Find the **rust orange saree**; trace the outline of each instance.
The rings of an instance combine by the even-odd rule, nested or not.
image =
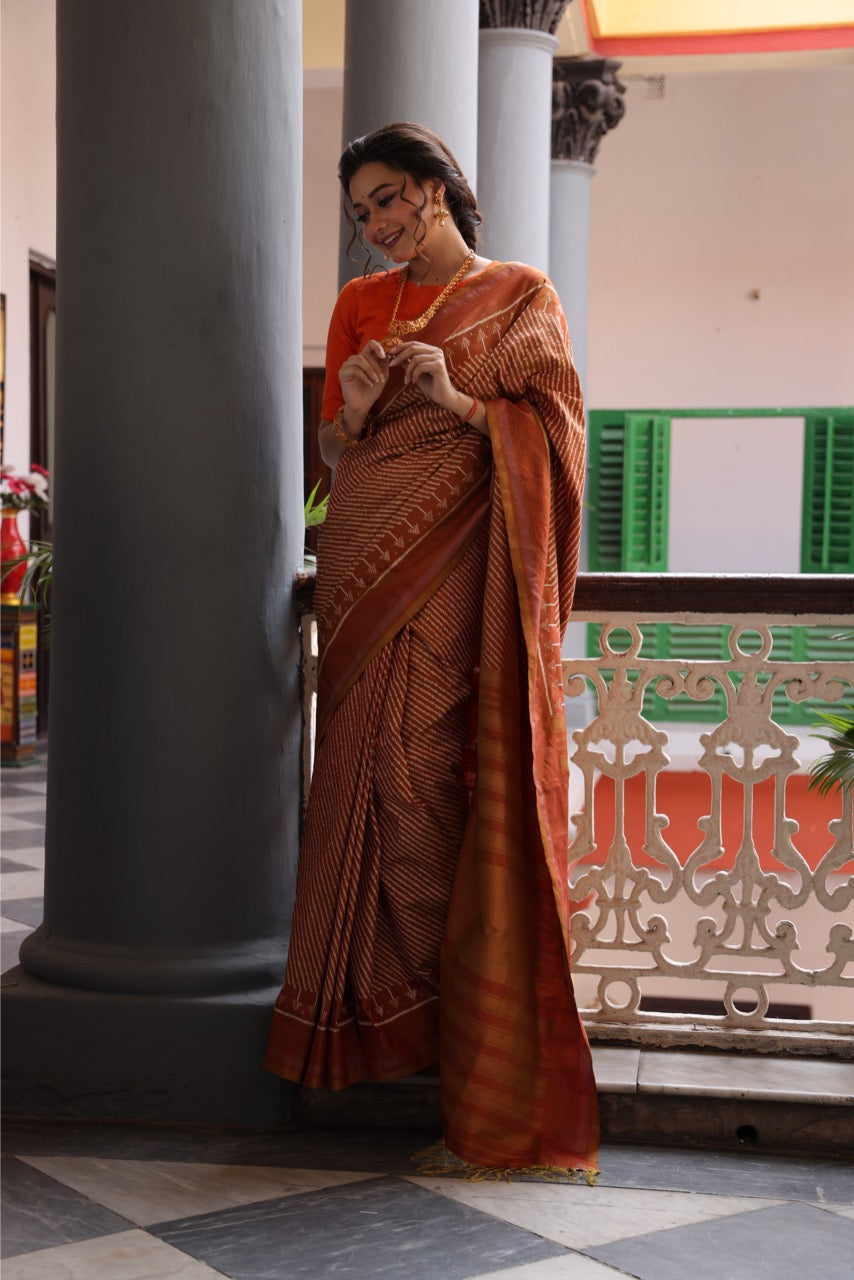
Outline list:
[[[587,1041],[576,1011],[569,972],[568,774],[559,644],[568,619],[578,555],[584,456],[583,410],[562,313],[549,281],[520,264],[496,264],[471,279],[442,307],[420,337],[443,348],[453,383],[487,403],[489,441],[393,376],[378,404],[379,428],[340,461],[320,549],[315,600],[320,640],[317,750],[298,876],[296,908],[284,986],[277,1001],[266,1061],[272,1071],[311,1086],[343,1087],[358,1079],[388,1080],[439,1061],[445,1140],[454,1155],[481,1166],[595,1168],[598,1141],[595,1091]],[[462,767],[472,724],[477,724],[476,777],[470,803]]]

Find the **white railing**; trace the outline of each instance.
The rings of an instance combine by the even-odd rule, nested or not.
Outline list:
[[[773,657],[771,627],[850,628],[854,625],[854,578],[837,576],[746,577],[592,574],[579,577],[573,621],[600,624],[599,654],[563,662],[569,716],[573,826],[570,884],[579,905],[572,919],[572,966],[579,1002],[591,1039],[854,1056],[854,959],[851,792],[824,803],[789,781],[804,776],[807,732],[796,733],[772,720],[772,697],[840,703],[854,699],[854,664],[843,647],[818,661],[783,661]],[[662,622],[674,628],[719,625],[728,628],[728,659],[641,657],[641,624]],[[668,701],[678,695],[706,705],[714,693],[722,691],[726,712],[720,723],[673,729],[644,717],[643,700],[649,689]],[[705,775],[694,793],[707,797],[677,841],[658,793],[676,782],[679,777]],[[311,582],[299,588],[303,620],[307,727],[313,725]],[[813,822],[810,856],[805,856],[795,808]],[[733,805],[741,810],[740,830],[733,842]],[[311,730],[306,735],[306,779],[310,771]],[[763,809],[764,841],[757,838],[757,814]],[[582,728],[573,712],[574,706],[587,706]],[[681,760],[674,761],[670,737],[678,737]],[[694,744],[693,759],[685,759],[685,739]]]

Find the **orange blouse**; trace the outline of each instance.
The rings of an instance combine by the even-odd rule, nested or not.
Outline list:
[[[343,403],[338,373],[345,360],[362,349],[369,339],[380,340],[386,336],[399,284],[399,270],[351,280],[341,290],[331,317],[326,346],[326,374],[322,404],[322,418],[330,422]],[[406,281],[397,314],[399,319],[414,319],[429,307],[445,286],[423,286]]]

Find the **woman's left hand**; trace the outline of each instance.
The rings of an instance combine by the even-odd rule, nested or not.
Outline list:
[[[471,393],[463,392],[454,387],[450,379],[441,348],[418,342],[400,342],[390,353],[389,367],[400,366],[404,368],[404,385],[414,384],[427,398],[456,415],[470,427],[488,438],[489,432],[485,405]]]
[[[444,354],[441,348],[413,341],[399,343],[392,351],[389,361],[389,367],[402,366],[404,370],[404,385],[414,384],[428,398],[441,406],[455,411],[462,395],[452,384],[446,367]]]

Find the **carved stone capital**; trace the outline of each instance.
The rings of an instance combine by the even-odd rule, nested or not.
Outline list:
[[[515,27],[541,31],[554,35],[561,20],[571,0],[480,0],[479,25],[481,29],[511,28]]]
[[[621,62],[600,58],[559,58],[554,60],[553,78],[552,133],[552,158],[582,161],[590,164],[594,162],[602,136],[617,125],[625,113],[624,86],[615,78]]]

